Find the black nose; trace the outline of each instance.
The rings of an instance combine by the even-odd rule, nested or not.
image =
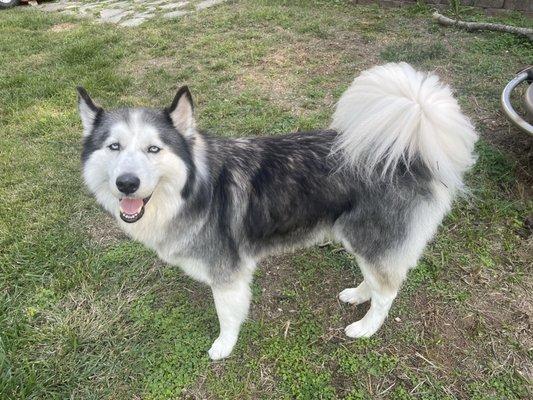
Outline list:
[[[138,189],[140,185],[140,179],[134,175],[129,173],[125,174],[119,176],[116,180],[116,185],[119,191],[127,195],[134,193]]]

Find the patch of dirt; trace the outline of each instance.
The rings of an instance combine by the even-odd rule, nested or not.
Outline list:
[[[128,238],[118,226],[115,220],[109,216],[105,215],[97,218],[94,222],[87,224],[87,230],[88,234],[91,239],[100,246],[104,247],[108,247]]]
[[[474,96],[470,96],[471,101],[475,106],[475,111],[469,111],[470,116],[475,123],[483,125],[482,134],[483,139],[501,151],[513,161],[516,163],[517,187],[517,194],[522,194],[524,199],[533,198],[533,139],[526,133],[515,127],[506,117],[500,106],[497,110],[492,110],[487,108],[486,101],[479,102]],[[500,87],[503,90],[505,83]]]
[[[412,370],[413,374],[420,375],[421,370],[431,370],[431,374],[437,376],[446,386],[445,390],[460,398],[468,398],[467,386],[477,380],[483,380],[501,370],[511,369],[515,371],[526,379],[532,379],[533,372],[528,353],[533,346],[531,323],[533,316],[533,310],[528,293],[533,292],[533,280],[527,276],[521,284],[509,284],[503,274],[495,276],[489,283],[464,286],[457,274],[465,273],[454,269],[444,279],[452,282],[458,291],[465,290],[469,291],[469,299],[463,304],[448,300],[446,296],[422,287],[408,297],[398,299],[407,315],[401,324],[410,328],[405,330],[416,337],[403,342],[401,332],[395,331],[390,317],[382,328],[384,342],[393,344],[394,349],[393,353],[401,357],[403,367]]]
[[[445,386],[444,390],[461,398],[468,396],[467,387],[475,379],[486,379],[488,371],[511,366],[523,376],[531,378],[532,374],[526,350],[533,346],[531,331],[532,307],[527,295],[533,288],[532,281],[528,278],[523,285],[513,285],[500,291],[491,290],[488,284],[467,288],[471,297],[465,306],[459,305],[424,285],[413,293],[400,295],[379,334],[383,344],[377,351],[381,354],[389,354],[399,358],[400,362],[392,375],[377,377],[368,375],[368,385],[370,393],[380,393],[389,386],[398,384],[415,389],[409,377],[424,374],[437,377]],[[250,318],[265,323],[268,328],[267,334],[283,337],[292,333],[302,313],[302,305],[313,310],[313,317],[322,327],[321,343],[341,345],[352,341],[344,335],[343,330],[345,326],[361,318],[367,312],[368,304],[355,307],[342,304],[336,299],[338,292],[347,287],[353,287],[356,280],[352,270],[341,271],[337,267],[325,268],[318,281],[310,283],[306,279],[300,265],[295,261],[295,257],[307,257],[311,265],[322,250],[316,252],[303,250],[291,255],[269,257],[261,263],[259,275],[255,281],[262,293],[252,304]],[[343,376],[338,374],[338,366],[332,365],[331,369],[337,388],[342,387],[348,390],[352,386]],[[445,279],[453,279],[459,291],[463,289],[459,277],[460,271],[454,270]],[[522,350],[510,351],[509,342],[519,343]],[[265,380],[266,387],[273,378]],[[460,376],[456,375],[459,370],[465,372]]]
[[[92,208],[89,210],[83,210],[73,215],[70,223],[73,228],[78,229],[82,229],[88,236],[91,242],[103,248],[109,247],[121,241],[128,239],[127,235],[119,228],[116,222],[112,217],[105,213],[96,211],[96,209]]]
[[[76,25],[72,23],[60,23],[55,25],[50,28],[50,31],[55,32],[62,32],[67,31],[73,29]]]
[[[290,112],[295,116],[301,116],[306,114],[305,104],[309,99],[306,93],[301,90],[309,80],[320,79],[317,89],[328,89],[324,98],[319,100],[319,107],[331,108],[336,100],[330,92],[342,83],[337,80],[344,75],[338,71],[346,66],[344,58],[352,58],[353,74],[354,78],[359,71],[376,62],[376,45],[351,32],[337,34],[334,38],[314,38],[306,40],[289,39],[285,46],[276,48],[254,65],[243,70],[236,78],[235,87],[237,91],[242,91],[249,87],[259,87],[263,93],[268,94],[271,102]]]
[[[509,156],[516,164],[516,172],[518,180],[517,184],[520,186],[526,198],[533,199],[533,140],[529,135],[515,127],[505,119],[503,110],[498,113],[498,119],[493,121],[484,132],[483,138]]]
[[[154,57],[156,58],[144,59],[139,60],[132,62],[130,61],[121,66],[121,73],[140,79],[144,78],[147,73],[152,71],[157,68],[162,69],[173,70],[172,66],[177,66],[179,62],[179,59],[175,57]]]
[[[260,271],[255,281],[261,290],[261,294],[252,308],[250,316],[255,320],[260,320],[266,323],[279,324],[283,334],[288,322],[290,330],[290,320],[298,317],[301,313],[301,305],[310,306],[317,318],[325,317],[324,328],[329,331],[333,330],[340,331],[348,324],[358,319],[364,315],[365,307],[357,307],[357,315],[353,314],[354,307],[341,303],[336,297],[341,290],[355,285],[353,271],[340,271],[335,267],[324,266],[324,269],[319,286],[315,283],[311,284],[306,281],[305,273],[293,260],[294,256],[309,256],[309,263],[313,263],[315,254],[305,250],[301,250],[296,253],[269,257],[262,261],[258,268]],[[343,314],[343,325],[329,318],[340,313]]]
[[[452,282],[458,291],[467,290],[470,297],[464,304],[451,300],[447,296],[424,284],[412,293],[401,292],[378,336],[382,343],[376,353],[399,358],[399,364],[391,374],[376,376],[368,373],[368,393],[381,393],[390,386],[402,385],[410,390],[417,390],[411,377],[436,377],[444,386],[442,390],[460,399],[470,396],[468,386],[476,380],[482,380],[501,370],[510,369],[530,380],[533,375],[527,352],[533,345],[531,327],[533,312],[528,293],[533,292],[533,280],[527,276],[521,284],[508,284],[504,272],[494,275],[490,281],[472,286],[460,278],[465,271],[453,266],[442,283]],[[336,299],[338,292],[357,283],[353,271],[341,270],[337,267],[325,268],[319,280],[310,283],[305,277],[306,272],[297,261],[297,257],[307,257],[311,266],[327,249],[300,251],[291,255],[270,257],[264,260],[259,267],[261,271],[256,280],[261,292],[252,305],[250,319],[266,323],[265,334],[283,337],[293,334],[303,310],[301,306],[311,307],[317,323],[323,327],[320,342],[324,345],[344,346],[352,342],[342,331],[345,326],[361,318],[367,310],[368,304],[355,307],[342,304]],[[349,391],[353,386],[339,370],[339,365],[332,365],[328,368],[332,373],[337,389]],[[265,381],[265,387],[271,386],[272,374]],[[516,343],[519,348],[513,348],[510,343]],[[269,368],[269,363],[260,363]]]
[[[509,285],[503,282],[495,289],[473,295],[468,304],[469,308],[477,313],[483,321],[485,330],[493,337],[498,336],[516,344],[518,348],[514,353],[516,359],[522,358],[522,366],[529,364],[526,352],[533,348],[533,333],[532,329],[533,315],[533,305],[529,297],[533,290],[533,279],[530,275],[526,275],[522,284]],[[502,354],[506,354],[507,349],[502,346],[503,340],[495,340],[494,346],[501,347],[501,351],[495,351],[493,356],[497,359],[502,359]],[[522,371],[526,377],[529,373],[529,378],[533,378],[531,364],[527,369]]]

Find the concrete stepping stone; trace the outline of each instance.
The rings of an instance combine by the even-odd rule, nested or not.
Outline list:
[[[63,0],[43,4],[36,6],[41,10],[49,12],[60,12],[64,14],[75,15],[79,17],[89,17],[100,23],[113,23],[128,27],[135,27],[150,19],[157,18],[171,19],[178,18],[191,13],[195,10],[198,11],[226,2],[228,0],[149,0],[145,1],[141,0],[75,0],[71,1]]]
[[[129,27],[133,27],[138,26],[143,23],[146,19],[147,18],[141,17],[136,17],[124,21],[119,24],[120,26]]]
[[[132,12],[134,11],[126,10],[121,10],[121,12],[120,13],[116,13],[112,15],[101,16],[98,20],[99,22],[106,23],[117,23],[123,19],[125,17],[129,16],[134,13]]]
[[[163,14],[163,17],[168,19],[177,18],[185,15],[190,13],[189,11],[177,10],[178,11],[174,11]]]
[[[158,8],[163,9],[169,9],[180,8],[190,3],[188,2],[190,1],[181,1],[179,2],[162,5]]]
[[[211,7],[218,4],[225,2],[227,0],[204,0],[197,4],[196,7],[197,10],[200,10]]]
[[[43,4],[39,6],[40,9],[44,11],[51,12],[64,10],[68,5],[65,3],[52,3],[50,4]]]
[[[125,10],[118,8],[116,9],[104,9],[100,11],[100,18],[104,20],[106,20],[120,14],[122,14],[126,11]]]

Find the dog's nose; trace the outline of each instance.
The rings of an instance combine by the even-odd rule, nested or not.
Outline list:
[[[119,191],[127,195],[134,193],[138,189],[140,185],[140,179],[136,176],[132,174],[127,173],[119,176],[116,180],[116,185]]]

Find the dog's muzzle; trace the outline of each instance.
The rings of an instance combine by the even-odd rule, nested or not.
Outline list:
[[[145,205],[149,202],[151,195],[143,199],[126,198],[122,198],[119,203],[120,211],[120,216],[123,221],[129,223],[133,223],[139,220],[144,215]]]

